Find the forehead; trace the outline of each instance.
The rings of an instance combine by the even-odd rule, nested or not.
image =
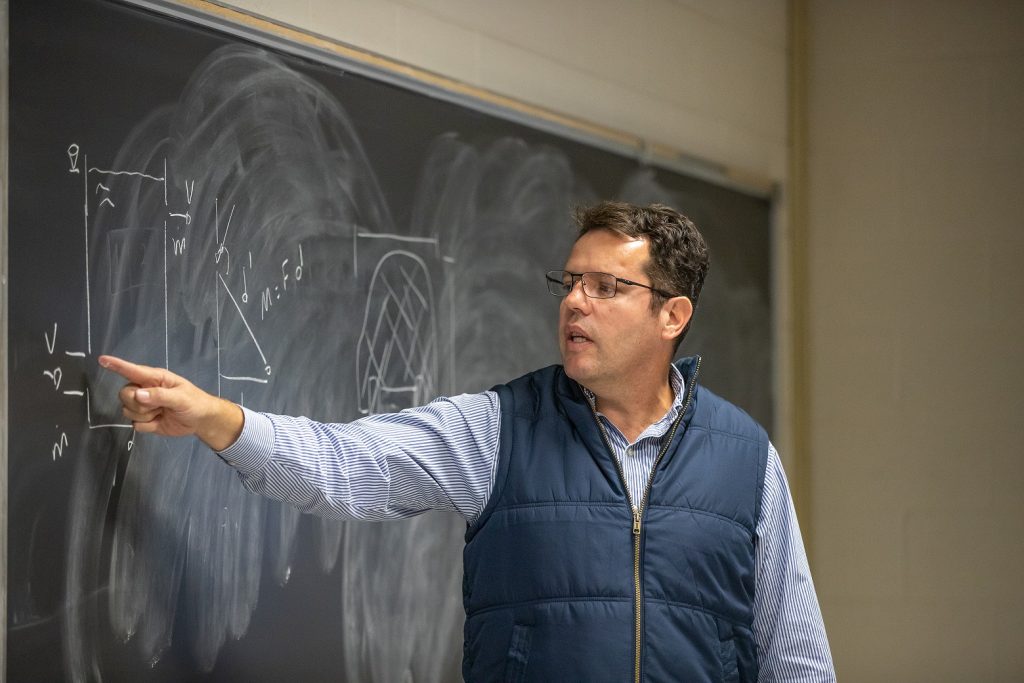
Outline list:
[[[591,230],[579,238],[574,245],[565,265],[565,269],[574,272],[607,272],[621,276],[642,275],[649,256],[648,242],[644,239],[630,237],[608,230]]]

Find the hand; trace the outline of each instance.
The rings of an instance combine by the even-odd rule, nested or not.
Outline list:
[[[173,436],[194,434],[215,451],[222,451],[235,442],[242,430],[244,415],[236,404],[203,391],[187,380],[164,369],[136,364],[108,355],[98,358],[101,366],[117,373],[129,381],[119,393],[124,415],[133,422],[134,428],[139,432]]]

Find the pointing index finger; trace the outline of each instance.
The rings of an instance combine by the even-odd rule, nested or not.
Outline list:
[[[109,355],[101,355],[98,360],[101,366],[118,374],[131,382],[140,386],[161,386],[166,373],[163,369],[137,364]]]

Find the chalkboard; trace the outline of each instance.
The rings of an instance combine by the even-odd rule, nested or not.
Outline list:
[[[172,440],[135,434],[120,415],[116,393],[122,381],[96,367],[100,352],[167,367],[207,389],[256,409],[337,421],[418,404],[440,394],[477,391],[557,360],[555,299],[546,293],[542,273],[561,266],[571,244],[570,207],[602,198],[671,203],[692,217],[710,240],[713,267],[684,353],[702,353],[704,382],[771,424],[770,201],[681,174],[477,105],[416,89],[147,9],[97,0],[10,0],[8,454],[7,681],[451,681],[460,678],[462,521],[442,512],[381,524],[325,521],[246,493],[231,470],[192,439]]]

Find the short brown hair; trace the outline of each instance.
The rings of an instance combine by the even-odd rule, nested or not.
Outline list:
[[[602,229],[612,231],[628,237],[647,240],[650,256],[644,271],[654,287],[681,296],[689,297],[695,311],[700,293],[709,269],[709,254],[706,242],[694,223],[688,218],[669,206],[658,204],[639,206],[623,202],[605,201],[589,207],[577,207],[574,212],[575,221],[579,229],[577,240],[589,231]],[[651,310],[656,310],[666,299],[661,295],[652,291]],[[689,329],[689,322],[676,341],[676,349]]]

